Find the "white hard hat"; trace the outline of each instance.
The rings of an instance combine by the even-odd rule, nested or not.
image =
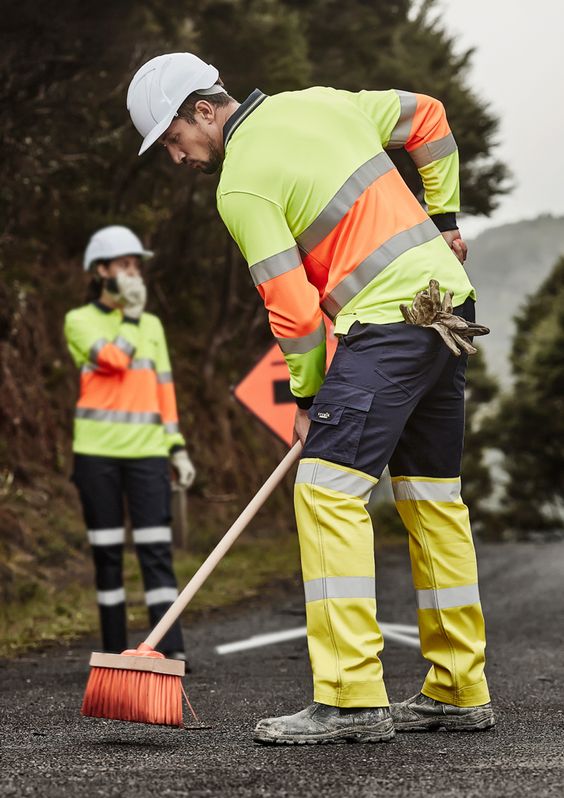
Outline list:
[[[88,272],[92,264],[100,260],[110,260],[127,255],[135,255],[146,259],[152,257],[154,253],[144,248],[139,238],[127,227],[114,225],[100,229],[92,235],[85,250],[83,262],[84,270]]]
[[[127,97],[127,107],[134,125],[143,138],[143,142],[138,155],[146,151],[168,128],[183,101],[193,92],[212,87],[219,77],[218,70],[191,53],[173,53],[158,56],[145,63],[136,73],[129,86]]]

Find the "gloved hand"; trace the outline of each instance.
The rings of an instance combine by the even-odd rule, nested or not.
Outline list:
[[[489,328],[473,322],[469,322],[459,316],[453,314],[452,300],[453,296],[451,291],[447,289],[441,303],[440,294],[440,287],[438,281],[430,280],[428,289],[418,292],[410,308],[403,304],[399,306],[407,324],[435,329],[441,336],[444,342],[454,355],[460,356],[462,348],[468,355],[478,352],[467,339],[479,335],[485,335],[490,332]]]
[[[196,470],[189,457],[186,449],[179,449],[171,454],[171,464],[176,473],[177,477],[176,483],[178,487],[187,489],[191,487],[194,481],[196,474]]]
[[[141,276],[128,275],[124,270],[118,272],[116,280],[119,291],[119,299],[124,311],[124,315],[133,319],[139,319],[143,312],[146,303],[147,295],[146,287]]]

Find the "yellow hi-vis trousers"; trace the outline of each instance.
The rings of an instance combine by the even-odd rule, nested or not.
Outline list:
[[[440,701],[461,706],[483,705],[490,700],[484,673],[485,631],[478,590],[476,560],[467,509],[459,493],[464,424],[465,355],[455,358],[434,331],[407,324],[354,324],[345,336],[341,336],[330,369],[309,411],[311,424],[295,482],[295,503],[305,590],[309,650],[314,680],[314,698],[321,703],[344,707],[380,706],[388,704],[379,655],[384,644],[376,618],[373,533],[366,503],[385,466],[389,464],[397,507],[408,532],[413,576],[416,592],[422,653],[432,665],[422,688],[425,694]],[[470,298],[456,310],[463,318],[474,319],[474,303]]]
[[[299,466],[295,484],[295,506],[299,537],[306,606],[308,643],[314,681],[314,701],[340,707],[388,706],[388,702],[379,655],[384,641],[376,620],[375,573],[373,528],[366,504],[377,480],[356,470],[319,459],[302,459]]]
[[[308,458],[300,462],[295,485],[295,506],[300,544],[306,606],[308,643],[314,682],[314,701],[341,707],[387,706],[388,702],[379,655],[384,645],[376,616],[373,528],[365,505],[377,480],[365,473],[320,459]],[[460,497],[460,479],[436,479],[421,477],[394,477],[393,486],[397,507],[408,531],[413,578],[417,596],[421,651],[432,664],[421,692],[440,701],[461,706],[487,704],[489,696],[484,670],[485,631],[478,590],[476,560],[467,510]]]
[[[417,599],[419,630],[422,654],[432,664],[422,689],[424,694],[439,701],[462,707],[480,705],[489,702],[489,692],[484,674],[485,654],[485,629],[479,594],[476,557],[470,526],[468,510],[460,495],[460,478],[446,479],[406,476],[394,476],[392,482],[396,506],[409,535],[409,546],[413,580]]]

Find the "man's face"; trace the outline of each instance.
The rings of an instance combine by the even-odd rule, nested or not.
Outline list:
[[[178,165],[186,165],[207,174],[215,173],[221,166],[224,156],[222,131],[215,118],[215,109],[204,101],[196,103],[195,121],[192,125],[184,119],[176,118],[158,141],[164,146],[174,163]]]

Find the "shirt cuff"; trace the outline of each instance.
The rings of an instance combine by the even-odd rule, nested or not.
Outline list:
[[[440,232],[444,232],[458,229],[456,217],[456,213],[452,212],[447,213],[437,214],[430,217]]]
[[[308,397],[294,397],[298,408],[305,410],[309,409],[312,405],[315,398],[315,396]]]

